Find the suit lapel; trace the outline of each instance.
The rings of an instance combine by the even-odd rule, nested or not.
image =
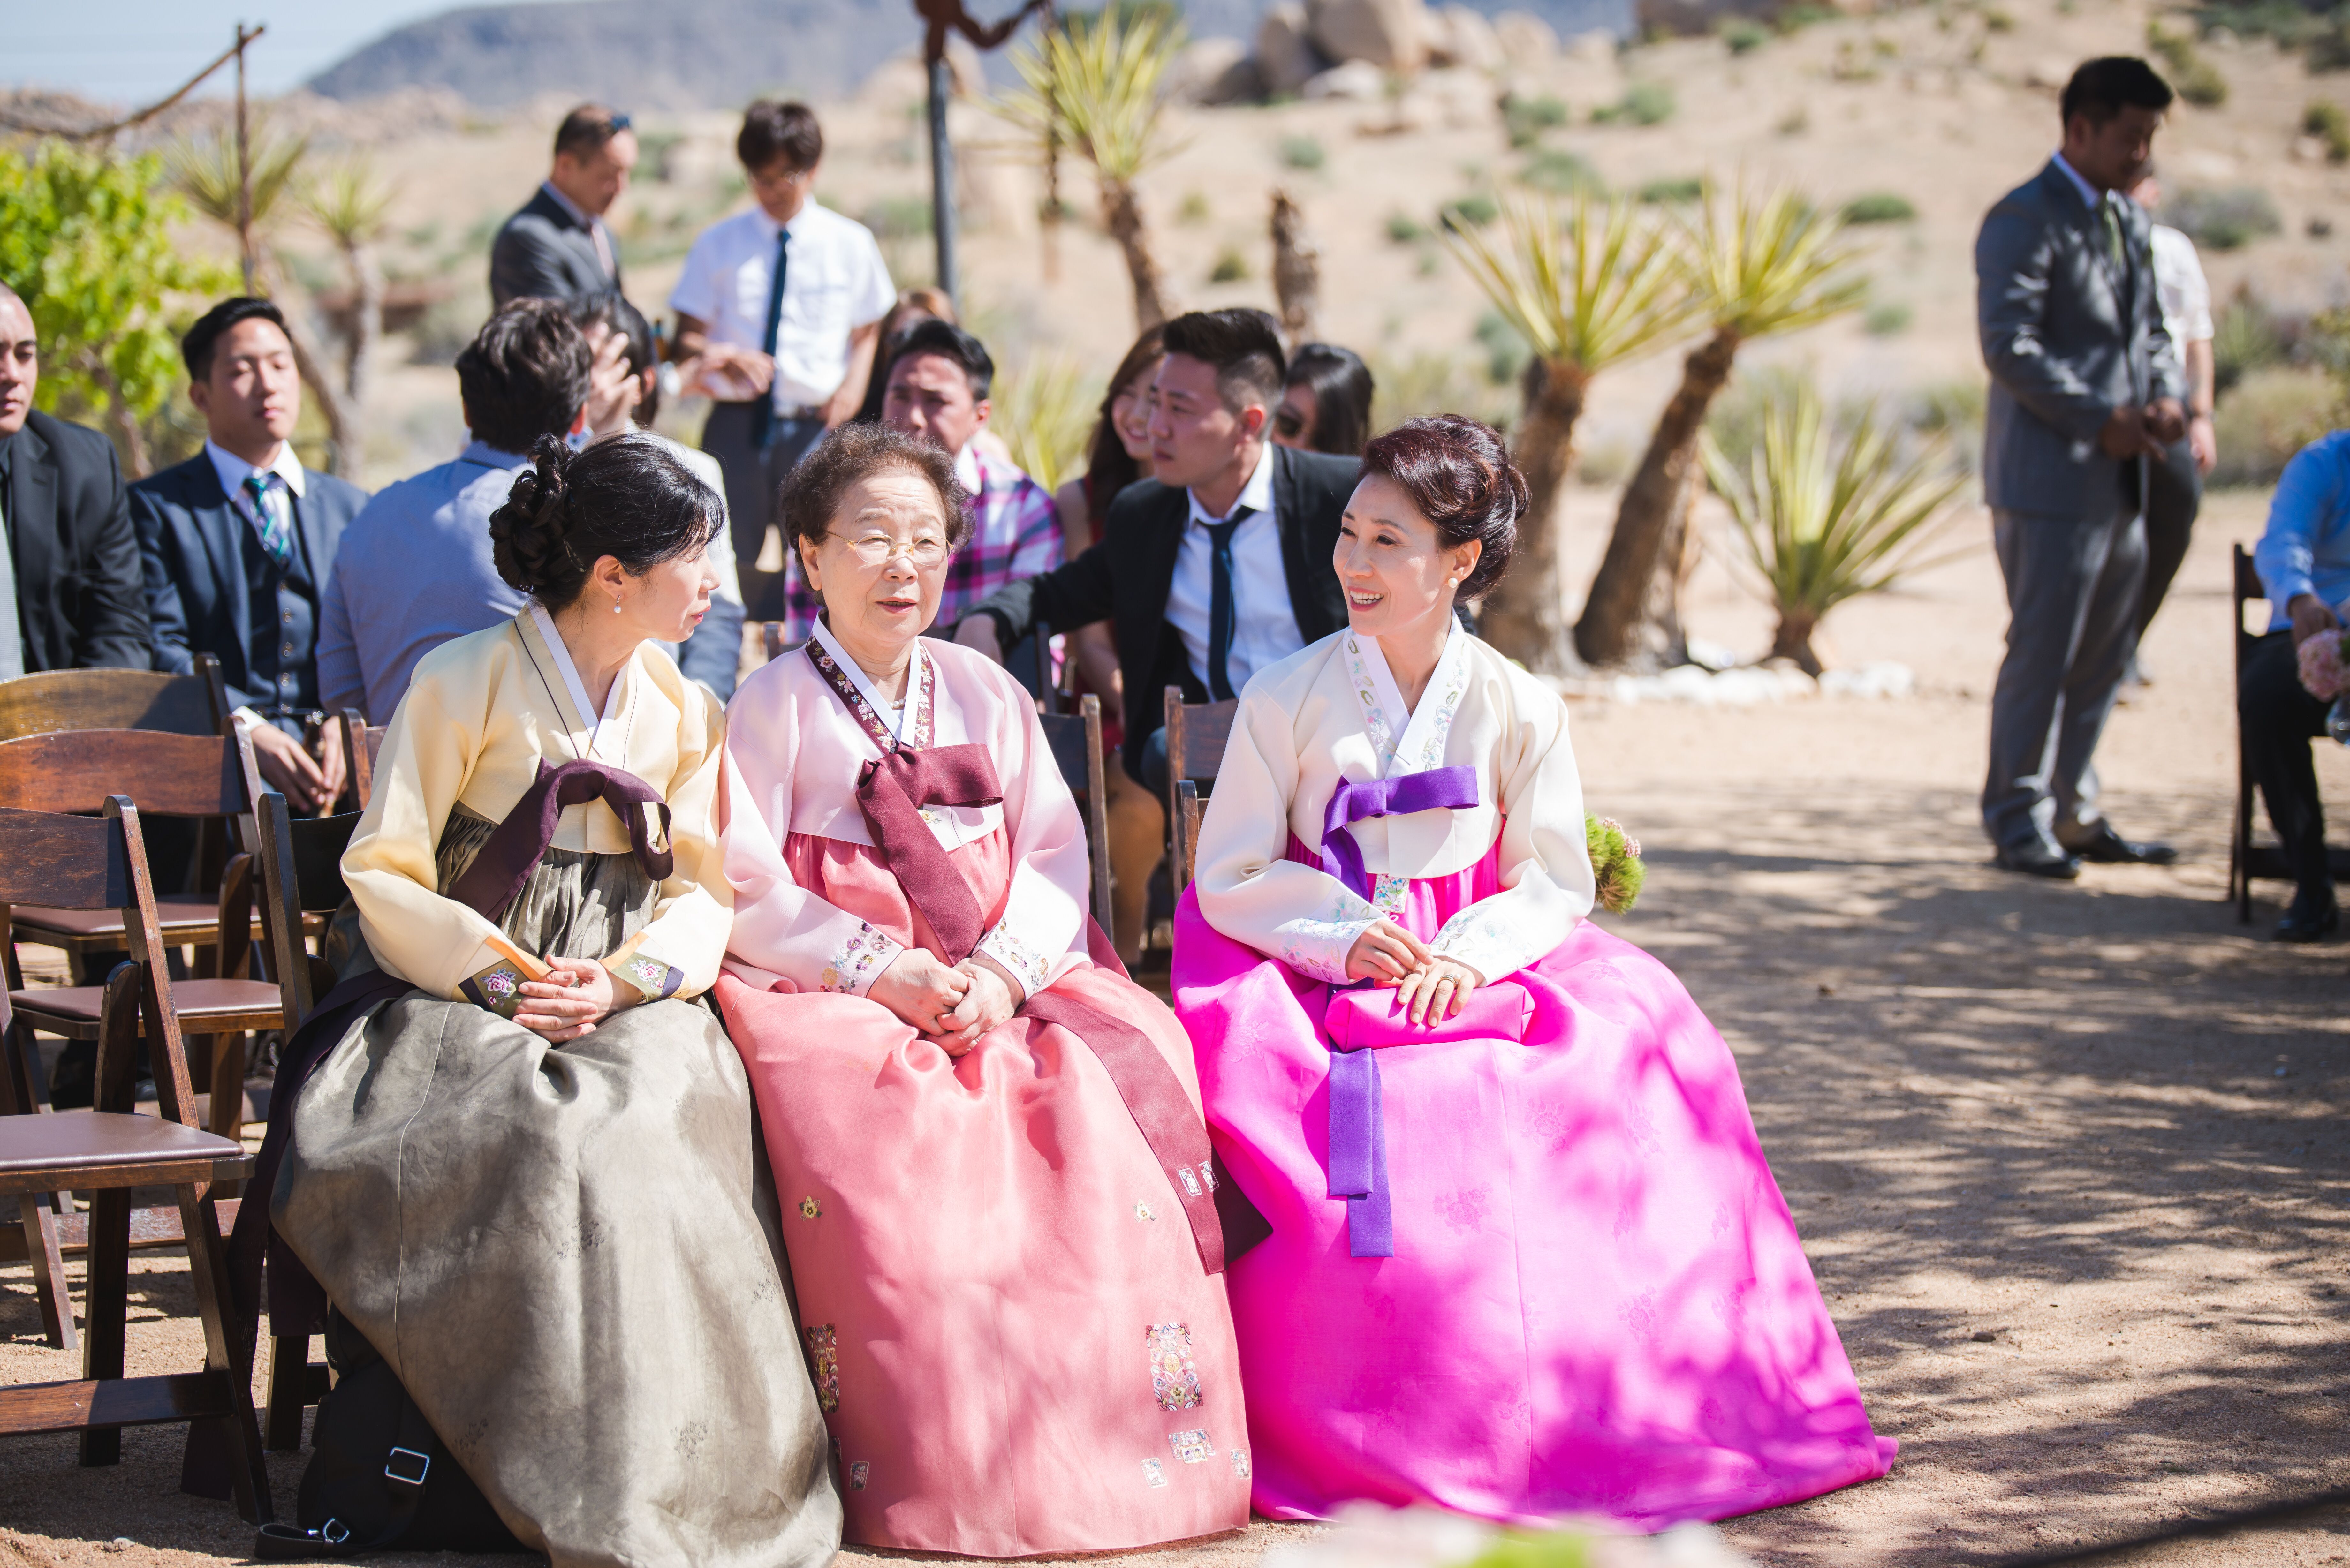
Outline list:
[[[1293,453],[1289,448],[1275,446],[1273,488],[1284,576],[1294,618],[1304,641],[1309,644],[1318,639],[1310,608],[1313,602],[1305,532],[1305,514]]]
[[[182,499],[211,564],[213,582],[224,585],[224,597],[234,636],[242,645],[250,623],[250,606],[241,534],[251,526],[221,485],[219,475],[207,453],[201,452],[186,465]]]
[[[322,490],[315,482],[317,475],[309,474],[306,478],[310,493],[306,496],[291,496],[296,530],[300,537],[307,573],[323,596],[324,583],[330,563],[323,515],[324,506]]]
[[[57,535],[57,482],[53,450],[29,420],[17,434],[12,462],[11,504],[8,524],[13,539],[18,607],[28,650],[42,649],[38,666],[28,660],[27,669],[47,668],[46,644],[51,632],[50,607],[33,587],[57,581],[64,555]]]

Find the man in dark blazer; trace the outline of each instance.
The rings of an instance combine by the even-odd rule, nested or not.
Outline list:
[[[0,625],[0,680],[32,671],[96,667],[148,668],[150,642],[137,545],[129,518],[119,459],[111,442],[99,433],[33,410],[39,365],[34,325],[23,299],[0,284],[0,608],[9,618]]]
[[[300,382],[280,311],[266,299],[238,297],[220,302],[195,323],[182,341],[192,400],[205,421],[209,437],[197,455],[130,487],[130,511],[143,565],[156,670],[184,674],[199,652],[216,657],[240,723],[252,738],[262,774],[298,808],[323,811],[340,794],[345,770],[338,729],[322,715],[316,653],[321,597],[345,526],[367,499],[364,492],[342,480],[304,469],[288,443],[300,410]]]
[[[2044,877],[2076,878],[2081,862],[2169,864],[2177,856],[2168,846],[2126,840],[2104,817],[2091,757],[2133,654],[2147,553],[2143,517],[2147,465],[2185,433],[2182,358],[2165,331],[2151,264],[2149,216],[2124,194],[2144,173],[2171,90],[2142,59],[2107,57],[2081,66],[2060,98],[2063,145],[2037,177],[2002,197],[1986,217],[1976,245],[1980,337],[1990,374],[1983,479],[2012,618],[1992,699],[1989,771],[1981,808],[2002,867]]]
[[[565,302],[623,288],[619,247],[604,218],[626,187],[639,152],[629,117],[593,104],[573,109],[556,130],[551,172],[529,202],[510,217],[496,235],[491,253],[490,283],[494,309],[520,297],[545,297]]]

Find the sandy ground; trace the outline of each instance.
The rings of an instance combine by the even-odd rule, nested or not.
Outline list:
[[[1575,732],[1591,803],[1633,826],[1648,846],[1649,892],[1617,928],[1673,964],[1737,1051],[1757,1120],[1880,1429],[1904,1444],[1887,1480],[1727,1526],[1738,1544],[1773,1565],[1986,1563],[2017,1552],[2127,1534],[2168,1518],[2350,1481],[2342,1338],[2350,1310],[2344,947],[2282,948],[2261,940],[2279,888],[2269,887],[2250,929],[2221,901],[2230,777],[2225,545],[2259,529],[2254,497],[2219,497],[2147,655],[2157,683],[2116,716],[2103,753],[2112,814],[2130,833],[2170,836],[2186,851],[2178,869],[2095,868],[2076,887],[2042,885],[1991,870],[1973,812],[2002,615],[1987,554],[1948,566],[1901,597],[1850,607],[1829,628],[1846,662],[1896,657],[1920,670],[1921,694],[1905,701],[1805,701],[1756,710],[1579,705]],[[80,1471],[68,1437],[0,1443],[0,1564],[180,1563],[241,1557],[251,1537],[225,1506],[178,1496],[176,1430],[131,1431],[119,1469]],[[146,1258],[134,1280],[132,1360],[151,1371],[192,1366],[198,1343],[183,1266]],[[2350,1558],[2350,1514],[2137,1558],[2160,1564],[2324,1563]],[[77,1366],[39,1345],[26,1270],[0,1270],[0,1374],[16,1380],[71,1377]],[[1710,564],[1691,590],[1699,632],[1752,650],[1767,628]],[[1235,1568],[1297,1528],[1260,1524],[1243,1536],[1149,1555],[1172,1568]],[[290,1510],[300,1459],[272,1457],[279,1508]],[[2350,756],[2328,750],[2324,778],[2343,800]],[[1575,517],[1604,516],[1600,497],[1576,497]]]

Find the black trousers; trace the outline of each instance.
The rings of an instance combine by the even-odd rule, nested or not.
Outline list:
[[[2147,566],[2137,619],[2141,639],[2162,604],[2188,551],[2192,528],[2199,510],[2202,479],[2187,440],[2170,444],[2161,460],[2147,463],[2148,490],[2145,513]]]
[[[2296,649],[2288,630],[2263,635],[2247,659],[2239,684],[2239,713],[2246,753],[2288,865],[2301,888],[2331,887],[2323,816],[2310,742],[2324,733],[2329,703],[2312,696],[2299,681]]]

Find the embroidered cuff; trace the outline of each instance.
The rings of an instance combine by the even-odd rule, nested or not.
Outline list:
[[[1382,909],[1347,890],[1342,890],[1325,918],[1288,920],[1274,928],[1279,960],[1302,974],[1332,984],[1347,984],[1346,966],[1349,951],[1364,931],[1385,918]]]
[[[1022,986],[1025,995],[1035,995],[1047,985],[1050,976],[1050,965],[1047,960],[1012,932],[1007,924],[1001,923],[977,943],[977,951],[983,953],[1003,967]]]
[[[619,954],[603,961],[618,981],[624,981],[639,992],[642,1001],[657,1001],[674,995],[684,982],[684,973],[657,956],[639,951],[623,956]]]
[[[518,1010],[523,1000],[520,987],[526,981],[543,979],[548,971],[546,966],[503,940],[494,937],[484,940],[483,950],[491,956],[492,961],[459,983],[460,996],[510,1021]]]
[[[1476,971],[1483,983],[1500,979],[1524,966],[1525,961],[1520,954],[1524,944],[1523,935],[1510,931],[1503,923],[1472,906],[1452,917],[1428,945],[1433,953],[1464,963]]]
[[[858,929],[827,961],[818,978],[819,990],[864,996],[875,978],[903,950],[903,945],[868,922],[858,921]]]

